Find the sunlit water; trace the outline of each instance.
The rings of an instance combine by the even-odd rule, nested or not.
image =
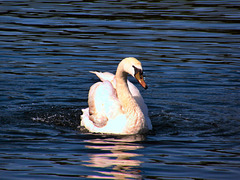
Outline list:
[[[240,1],[122,1],[97,1],[91,2],[69,1],[0,1],[0,149],[0,171],[1,179],[77,179],[81,178],[150,179],[239,179],[240,175],[240,70]],[[144,90],[137,84],[148,107],[154,130],[147,136],[108,136],[88,134],[79,130],[81,109],[87,107],[87,95],[90,86],[99,79],[88,72],[93,70],[114,72],[121,59],[130,56],[136,57],[142,62],[146,81],[150,89]],[[129,79],[136,84],[134,78]]]

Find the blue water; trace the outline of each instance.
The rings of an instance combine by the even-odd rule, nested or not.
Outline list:
[[[83,179],[87,178],[102,179],[239,179],[240,169],[240,66],[240,1],[234,1],[136,1],[95,1],[91,2],[71,1],[45,1],[41,0],[25,1],[10,0],[0,2],[0,141],[0,169],[1,179]],[[93,70],[115,72],[118,64],[122,59],[130,56],[138,58],[142,63],[148,90],[144,90],[133,78],[128,77],[139,89],[148,107],[154,130],[146,136],[107,136],[87,133],[78,128],[80,121],[81,109],[87,107],[87,98],[89,87],[99,79],[88,72]]]

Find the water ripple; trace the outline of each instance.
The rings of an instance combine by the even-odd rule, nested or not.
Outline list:
[[[74,178],[151,179],[235,179],[239,178],[239,114],[240,109],[239,98],[240,73],[239,68],[240,49],[239,1],[169,1],[107,1],[82,2],[78,1],[20,1],[0,1],[0,61],[0,122],[0,142],[1,175],[12,179],[27,178],[59,179]],[[87,107],[87,96],[89,87],[98,80],[88,72],[94,70],[115,72],[118,62],[126,56],[134,56],[142,62],[149,88],[146,92],[138,86],[149,108],[149,113],[155,130],[146,137],[113,137],[88,134],[78,131],[81,109]],[[134,79],[129,79],[135,83]]]

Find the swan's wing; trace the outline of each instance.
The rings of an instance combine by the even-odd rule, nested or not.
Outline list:
[[[91,120],[95,126],[99,127],[99,128],[103,127],[107,124],[110,119],[114,119],[120,114],[122,114],[122,108],[117,98],[116,91],[113,87],[111,83],[108,81],[103,81],[105,82],[100,82],[96,83],[90,88],[88,100],[89,108],[89,120]]]
[[[115,75],[111,73],[107,72],[100,72],[94,71],[90,71],[90,73],[92,73],[99,77],[100,80],[104,82],[105,81],[107,81],[111,82],[113,87],[114,87],[115,90],[116,88],[116,84]]]
[[[107,72],[100,72],[94,71],[90,71],[90,73],[92,73],[99,77],[100,80],[103,81],[110,81],[110,82],[114,79],[115,75],[111,73]]]

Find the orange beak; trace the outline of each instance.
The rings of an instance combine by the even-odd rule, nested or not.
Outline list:
[[[141,72],[137,72],[135,75],[135,77],[144,89],[147,89],[148,87],[145,82],[143,78],[143,75],[139,73]]]

